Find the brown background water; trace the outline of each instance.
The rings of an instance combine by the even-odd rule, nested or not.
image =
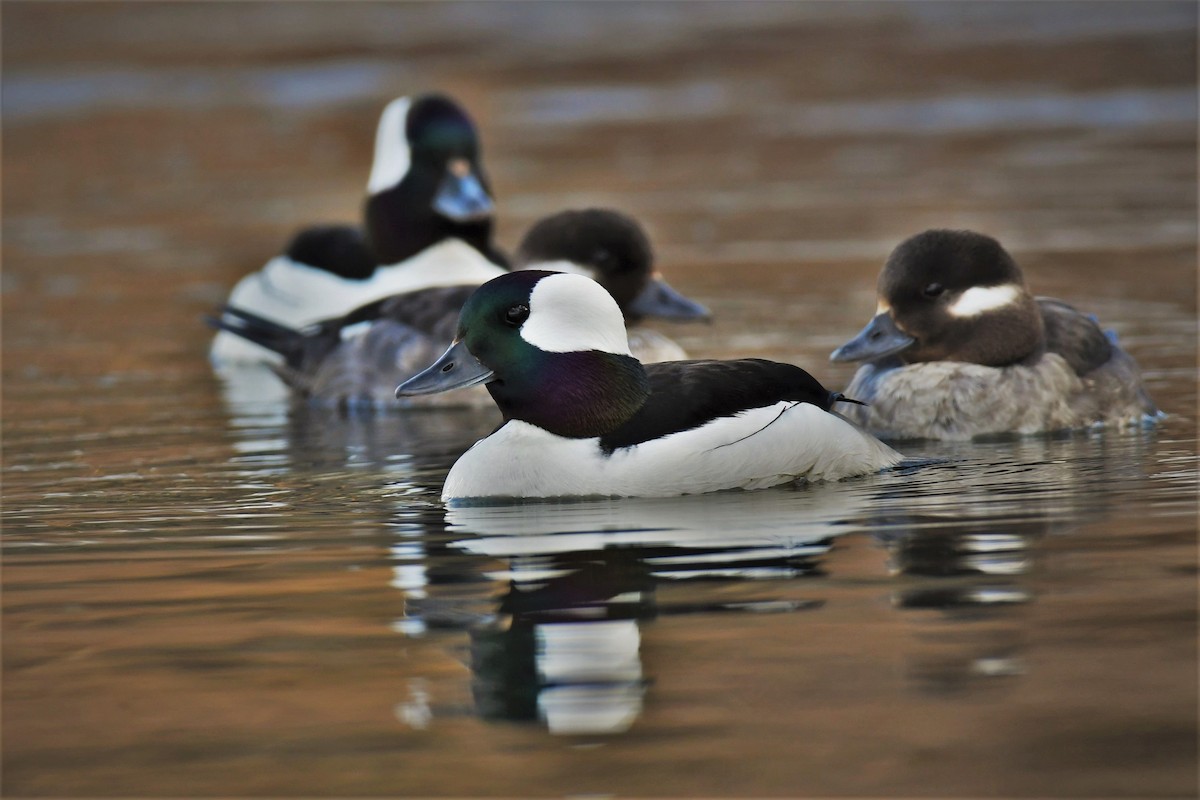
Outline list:
[[[1189,3],[354,3],[5,3],[3,10],[3,786],[5,795],[1189,796],[1196,794],[1196,5]],[[836,386],[851,374],[825,357],[873,312],[873,280],[888,250],[929,226],[972,227],[996,235],[1017,256],[1036,292],[1068,298],[1118,332],[1169,418],[1158,429],[955,446],[913,445],[906,452],[950,459],[933,467],[835,485],[648,503],[577,504],[448,517],[435,500],[448,464],[492,423],[488,414],[448,413],[349,419],[227,397],[207,366],[204,315],[304,223],[357,218],[378,110],[393,96],[431,89],[453,93],[477,118],[500,207],[499,241],[510,249],[533,220],[562,208],[610,204],[643,220],[670,281],[716,311],[716,323],[667,330],[695,355],[791,359]],[[582,704],[593,727],[608,713],[627,715],[628,731],[557,736],[537,719],[503,720],[488,700],[507,688],[530,717],[537,637],[569,631],[609,653],[602,629],[635,637],[637,657],[589,679],[620,688]]]

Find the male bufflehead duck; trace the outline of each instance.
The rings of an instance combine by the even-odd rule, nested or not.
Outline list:
[[[414,98],[400,98],[387,105],[379,122],[365,208],[365,231],[348,225],[321,226],[301,230],[284,253],[241,280],[232,291],[226,304],[275,323],[294,328],[347,313],[360,306],[393,294],[432,287],[479,284],[505,271],[506,259],[491,243],[494,206],[480,160],[480,148],[475,126],[460,106],[446,96],[431,94]],[[215,365],[278,361],[278,356],[244,338],[220,331],[211,346],[210,357]]]
[[[425,289],[386,297],[341,316],[298,329],[278,324],[239,308],[227,306],[213,324],[282,356],[283,363],[273,367],[287,385],[317,405],[363,408],[396,406],[395,387],[439,356],[452,343],[463,304],[478,286],[470,285]],[[518,252],[518,259],[528,268],[546,264],[593,278],[613,294],[628,321],[654,315],[672,319],[707,318],[708,310],[674,290],[653,271],[650,246],[641,228],[630,218],[610,209],[560,213],[539,222],[529,231]],[[491,404],[483,389],[435,399],[407,400],[404,404]],[[633,353],[642,360],[661,360],[661,354],[683,351],[672,341],[653,333],[644,349]]]
[[[646,316],[676,321],[710,319],[710,314],[704,306],[684,296],[671,287],[654,267],[654,258],[649,239],[641,227],[633,218],[608,209],[565,210],[541,220],[528,231],[517,249],[514,260],[518,268],[579,273],[597,281],[614,297],[625,316],[631,352],[642,363],[682,360],[688,357],[682,347],[667,337],[638,325]]]
[[[847,416],[885,438],[969,439],[979,436],[1009,433],[1027,434],[1088,427],[1100,424],[1136,424],[1159,414],[1143,386],[1136,364],[1092,319],[1059,300],[1031,296],[1018,265],[995,239],[971,231],[930,230],[902,242],[888,258],[878,281],[879,310],[860,334],[830,354],[833,361],[865,361],[846,391],[869,405],[847,409]]]
[[[900,455],[830,410],[843,396],[828,391],[799,367],[761,360],[687,361],[642,365],[630,353],[621,311],[614,299],[595,282],[575,274],[526,269],[493,279],[478,289],[463,308],[454,344],[433,365],[397,388],[397,396],[424,395],[484,383],[506,421],[493,433],[475,444],[452,466],[442,493],[442,500],[584,496],[667,496],[733,489],[759,489],[798,479],[832,480],[875,472],[898,463]]]

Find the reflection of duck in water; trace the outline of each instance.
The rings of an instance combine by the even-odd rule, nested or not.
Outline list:
[[[752,495],[735,493],[704,498],[705,511],[689,498],[635,499],[448,510],[449,531],[466,536],[451,545],[468,554],[503,560],[507,570],[488,569],[489,576],[508,581],[494,620],[471,629],[473,690],[480,713],[492,719],[542,720],[556,733],[615,733],[627,729],[639,715],[647,686],[640,657],[641,625],[657,617],[677,614],[796,611],[820,606],[820,601],[785,600],[761,594],[768,581],[816,575],[833,536],[853,530],[845,514],[857,504],[845,493],[830,493],[818,501],[809,493],[780,489]],[[658,587],[696,579],[728,586],[749,580],[746,591],[724,591],[714,598],[697,600],[693,591],[664,601]]]
[[[930,230],[904,241],[889,257],[879,278],[879,312],[861,333],[831,354],[831,360],[864,362],[846,392],[867,405],[845,410],[848,416],[884,438],[968,439],[989,434],[1046,432],[1105,424],[1126,425],[1152,420],[1159,414],[1143,386],[1135,362],[1089,317],[1058,300],[1030,296],[1019,267],[996,240],[970,231]]]
[[[1025,657],[1031,621],[1028,605],[1036,598],[1034,575],[1046,551],[1092,521],[1103,518],[1116,503],[1109,480],[1113,471],[1097,466],[1103,457],[1122,465],[1136,463],[1142,437],[1016,438],[986,443],[934,443],[932,449],[954,460],[928,465],[911,473],[903,483],[885,487],[872,501],[866,520],[876,541],[886,550],[888,572],[898,579],[890,592],[894,609],[908,620],[913,642],[906,650],[906,672],[916,688],[937,693],[1003,689],[1028,669]],[[1127,474],[1132,486],[1145,475]]]
[[[485,383],[506,421],[496,432],[477,443],[450,469],[442,499],[580,496],[671,496],[737,488],[758,489],[796,480],[833,480],[876,472],[899,463],[900,455],[830,410],[843,396],[829,391],[799,367],[760,360],[672,362],[644,365],[631,356],[621,313],[613,298],[594,282],[571,274],[530,270],[503,275],[479,288],[463,308],[454,345],[432,366],[397,389],[398,396],[422,395]]]

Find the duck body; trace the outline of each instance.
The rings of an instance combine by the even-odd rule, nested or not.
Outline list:
[[[478,264],[477,251],[454,239],[423,251],[408,265],[387,272],[398,286],[403,275],[412,275],[411,289],[362,306],[346,314],[302,327],[284,326],[244,309],[228,305],[216,325],[277,355],[276,371],[293,392],[316,405],[364,409],[432,405],[490,405],[491,401],[484,389],[397,401],[395,387],[435,359],[452,343],[461,309],[475,288],[505,271]],[[626,319],[657,315],[678,319],[707,317],[707,310],[675,291],[651,270],[649,245],[636,223],[615,211],[562,212],[534,226],[518,254],[521,268],[537,266],[544,259],[577,273],[590,276],[620,297]],[[649,332],[638,355],[651,359],[684,353],[681,348],[669,339]],[[428,287],[427,269],[419,262],[433,253],[440,260],[435,274],[448,285]],[[580,214],[588,221],[586,227],[570,226],[569,235],[561,236],[563,219],[577,220]],[[538,232],[554,233],[549,239]]]
[[[1142,384],[1137,365],[1093,319],[1060,300],[1030,296],[1018,267],[995,240],[970,231],[932,231],[915,236],[900,245],[889,259],[879,280],[880,310],[864,330],[830,357],[838,361],[864,361],[846,391],[867,405],[846,410],[847,416],[883,438],[961,440],[1007,434],[1033,434],[1093,427],[1139,425],[1158,419],[1159,413]]]
[[[428,288],[479,284],[506,271],[507,260],[491,243],[493,203],[480,163],[478,138],[473,123],[453,101],[439,94],[399,99],[389,104],[381,115],[364,213],[365,229],[349,225],[314,226],[298,232],[284,252],[237,283],[225,304],[267,321],[295,329],[342,316],[386,296]],[[209,359],[218,367],[260,363],[280,363],[280,355],[226,329],[215,336]]]
[[[604,496],[658,497],[736,489],[757,489],[797,480],[832,480],[875,472],[899,462],[899,454],[829,409],[842,395],[829,392],[800,367],[759,360],[671,362],[643,365],[630,354],[619,307],[596,283],[573,274],[532,270],[512,273],[483,285],[465,304],[454,344],[436,363],[398,388],[399,395],[423,394],[485,383],[506,422],[471,448],[451,467],[441,499],[456,502],[493,499]]]

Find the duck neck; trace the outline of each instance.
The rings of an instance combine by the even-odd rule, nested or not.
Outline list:
[[[456,237],[476,249],[485,257],[501,266],[505,266],[505,260],[492,246],[492,219],[463,223],[452,222],[438,215],[419,201],[411,186],[402,181],[398,187],[367,198],[365,212],[368,243],[377,264],[390,265],[403,262],[441,241]]]
[[[506,420],[520,420],[534,425],[556,435],[571,438],[599,437],[619,427],[639,410],[649,396],[649,383],[643,366],[633,357],[598,351],[579,351],[564,353],[542,353],[536,363],[517,370],[512,375],[488,384],[488,389]]]

